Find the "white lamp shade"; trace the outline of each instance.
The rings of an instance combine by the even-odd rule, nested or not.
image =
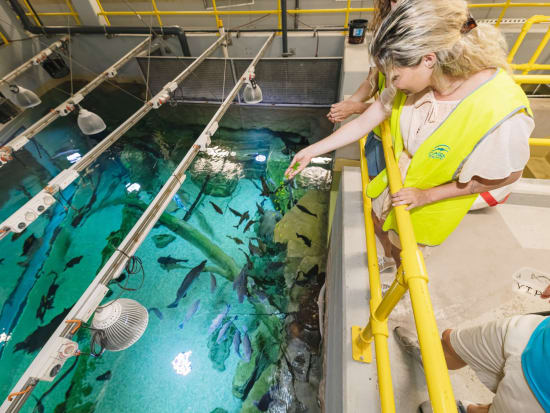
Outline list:
[[[260,88],[257,84],[254,87],[251,83],[247,83],[243,93],[244,102],[252,104],[258,103],[262,101],[262,92]]]
[[[129,347],[137,341],[143,335],[148,323],[148,313],[146,309],[136,301],[130,299],[120,298],[104,305],[96,310],[92,323],[92,329],[101,330],[102,334],[101,346],[106,350],[113,351],[120,351]]]
[[[106,129],[106,125],[100,117],[94,113],[87,110],[81,108],[78,115],[77,122],[80,129],[85,135],[92,135],[101,132]]]
[[[11,92],[9,98],[14,104],[23,108],[31,108],[39,105],[41,102],[40,98],[33,92],[27,89],[17,85],[14,85],[9,88]]]

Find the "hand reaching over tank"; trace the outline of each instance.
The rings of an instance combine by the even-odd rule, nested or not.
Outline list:
[[[327,115],[327,118],[333,123],[342,121],[346,119],[350,116],[354,114],[361,114],[368,108],[367,104],[363,102],[359,102],[351,100],[345,100],[332,105],[330,111]]]
[[[289,166],[285,172],[285,176],[287,179],[291,179],[295,177],[299,173],[307,166],[313,157],[313,155],[308,151],[309,147],[307,147],[296,153]]]

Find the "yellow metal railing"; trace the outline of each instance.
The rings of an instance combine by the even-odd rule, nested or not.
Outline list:
[[[544,49],[550,39],[550,26],[547,30],[543,38],[526,64],[511,64],[516,54],[524,40],[528,32],[534,24],[545,23],[550,23],[550,16],[536,15],[529,18],[524,24],[519,35],[510,52],[507,59],[513,70],[522,70],[522,75],[527,75],[528,72],[534,70],[550,70],[550,64],[537,64],[535,63]],[[542,82],[536,82],[536,80],[529,82],[527,77],[523,78],[518,76],[516,77],[522,81],[517,83],[547,83],[547,79]]]
[[[457,409],[432,306],[427,286],[428,278],[422,254],[417,245],[409,212],[404,205],[395,207],[397,223],[402,250],[401,255],[402,263],[398,270],[394,281],[386,294],[382,297],[381,292],[370,200],[363,189],[365,224],[371,293],[370,311],[370,321],[364,329],[354,325],[352,329],[352,343],[354,360],[368,362],[372,360],[370,344],[374,340],[377,359],[377,365],[382,413],[394,413],[395,409],[387,343],[388,332],[387,320],[391,312],[406,292],[409,290],[431,404],[435,413],[456,413]],[[386,120],[381,126],[385,161],[391,193],[396,193],[403,187],[401,177],[394,155],[388,124]],[[363,185],[368,182],[368,174],[366,160],[361,149],[361,171]]]
[[[6,45],[10,43],[9,41],[4,34],[0,31],[0,38],[2,42],[2,44]]]
[[[74,9],[73,4],[72,6],[71,0],[65,0],[65,4],[66,4],[69,11],[65,12],[34,12],[30,6],[27,0],[23,0],[24,5],[27,9],[26,15],[32,17],[36,24],[36,25],[41,26],[40,21],[38,17],[41,16],[71,16],[75,20],[76,24],[80,25],[81,23],[78,13]]]

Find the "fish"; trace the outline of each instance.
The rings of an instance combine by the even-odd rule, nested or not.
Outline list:
[[[183,321],[177,326],[181,329],[183,329],[185,323],[190,320],[195,313],[200,309],[200,299],[198,299],[190,306],[186,314],[184,321]]]
[[[15,344],[14,351],[15,352],[22,350],[28,354],[32,354],[42,348],[50,337],[61,323],[69,312],[72,307],[68,307],[63,310],[47,324],[37,328],[22,341]]]
[[[161,266],[164,270],[169,271],[176,268],[180,268],[182,267],[178,265],[178,263],[183,262],[188,262],[188,259],[178,259],[174,258],[169,255],[170,256],[164,256],[157,259],[157,261]]]
[[[253,403],[259,411],[263,412],[268,411],[270,405],[273,400],[271,396],[271,389],[270,389],[257,401],[253,401]]]
[[[164,317],[162,313],[159,309],[155,307],[150,307],[152,308],[148,308],[147,311],[150,312],[154,313],[160,320],[163,320]]]
[[[248,362],[250,361],[252,352],[251,343],[247,332],[246,325],[244,328],[243,326],[244,334],[242,337],[243,353],[243,359]]]
[[[269,196],[273,193],[270,189],[264,177],[260,177],[262,187],[262,191],[260,195],[268,197]]]
[[[0,264],[2,264],[4,262],[5,258],[1,258],[0,260]]]
[[[232,305],[226,304],[226,308],[214,318],[208,330],[209,334],[213,333],[220,325],[228,313]]]
[[[183,203],[179,195],[177,194],[176,193],[173,197],[173,199],[175,202],[177,206],[177,207],[182,209],[187,210],[187,209]]]
[[[241,213],[235,210],[230,207],[227,208],[236,216],[241,217],[242,215]]]
[[[245,227],[244,231],[242,232],[245,233],[246,233],[249,228],[255,223],[259,221],[250,220]]]
[[[307,214],[315,217],[316,218],[318,217],[317,214],[315,214],[310,211],[305,207],[299,204],[296,204],[296,207],[301,211]]]
[[[78,152],[80,151],[77,149],[69,149],[71,150],[67,150],[60,152],[56,153],[51,159],[55,159],[59,158],[63,156],[67,156]]]
[[[264,255],[267,251],[267,246],[260,238],[254,237],[255,238],[251,238],[251,240],[256,240],[258,244],[258,247]]]
[[[307,247],[311,247],[312,244],[310,239],[306,236],[302,235],[298,233],[296,233],[296,236],[304,241],[304,242]]]
[[[226,237],[233,240],[237,245],[241,245],[244,244],[242,240],[236,237],[232,237],[227,235]]]
[[[210,287],[211,293],[215,293],[213,292],[215,291],[217,286],[217,282],[215,277],[213,273],[210,273],[211,278],[211,282]]]
[[[247,210],[243,215],[242,213],[239,223],[235,226],[234,227],[238,229],[241,224],[246,220],[250,219],[249,213]]]
[[[41,297],[40,304],[38,308],[36,313],[36,317],[43,321],[44,316],[47,310],[53,308],[53,303],[55,296],[57,290],[60,285],[55,283],[57,276],[56,276],[49,287],[47,293]]]
[[[221,208],[217,205],[211,201],[210,202],[210,203],[214,209],[218,214],[223,215],[223,212]]]
[[[247,293],[247,275],[246,266],[244,266],[241,271],[238,277],[234,280],[233,285],[233,290],[237,291],[238,299],[239,303],[243,303],[244,299],[244,297]]]
[[[242,359],[242,357],[240,351],[241,338],[240,331],[237,329],[234,335],[233,340],[233,347],[236,354],[237,354],[240,359]]]
[[[239,248],[244,254],[246,258],[247,262],[248,268],[251,269],[253,268],[253,264],[248,254],[243,250]]]
[[[203,270],[208,260],[204,260],[197,266],[191,269],[184,279],[177,292],[175,301],[167,306],[169,308],[175,308],[178,306],[179,302],[182,298],[186,296],[188,290],[192,284],[198,277]]]
[[[110,380],[112,376],[112,372],[109,370],[103,374],[100,375],[96,377],[96,380],[99,381],[105,381]]]
[[[30,250],[32,246],[36,241],[38,239],[33,235],[35,234],[31,234],[24,242],[22,252],[20,255],[21,256],[27,255]]]
[[[261,250],[259,248],[252,244],[252,243],[249,239],[248,247],[251,254],[252,255],[262,256],[263,254]]]
[[[260,204],[256,203],[257,209],[259,214],[261,215],[265,214],[265,210],[264,209]]]
[[[74,258],[73,258],[67,262],[65,267],[64,270],[64,271],[75,266],[75,265],[79,264],[83,257],[84,256],[79,256]]]
[[[218,344],[224,340],[225,340],[225,338],[227,331],[233,322],[233,321],[237,319],[237,318],[236,314],[234,317],[229,320],[223,325],[218,334],[218,336],[216,340],[216,344]]]

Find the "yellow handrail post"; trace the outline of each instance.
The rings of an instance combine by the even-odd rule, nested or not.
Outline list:
[[[158,8],[157,7],[156,2],[155,0],[151,0],[152,2],[152,6],[156,16],[158,22],[160,27],[164,26],[163,25],[159,12]]]
[[[346,28],[348,26],[349,22],[349,16],[350,12],[351,0],[347,0],[347,4],[346,8],[345,19],[344,28]]]
[[[525,75],[531,70],[533,70],[529,67],[532,66],[538,58],[542,52],[544,48],[550,39],[550,27],[549,27],[540,43],[528,62],[528,68],[525,69],[521,74]]]
[[[527,33],[530,29],[533,24],[538,23],[546,22],[550,22],[550,16],[539,15],[535,15],[527,19],[522,28],[520,33],[508,55],[507,59],[508,63],[511,63],[524,39]]]
[[[511,0],[507,0],[505,5],[504,5],[500,14],[495,24],[495,27],[499,27],[500,24],[509,6],[510,6]]]
[[[417,245],[409,212],[403,204],[402,206],[394,207],[399,231],[399,236],[402,248],[401,256],[404,281],[409,289],[428,389],[433,410],[436,413],[456,413],[457,409],[440,339],[427,286],[428,278],[423,257]],[[402,187],[401,176],[394,155],[388,121],[381,123],[383,145],[390,190],[392,194],[398,192]]]
[[[100,13],[99,13],[105,20],[108,26],[111,26],[111,24],[108,18],[107,14],[103,8],[101,3],[100,0],[96,0],[96,2],[100,11]],[[128,13],[131,15],[133,15],[133,13]]]
[[[37,26],[41,26],[40,21],[38,18],[38,17],[34,11],[32,9],[29,4],[27,0],[24,0],[24,3],[29,13],[33,18],[34,19]]]
[[[278,30],[277,35],[281,35],[282,25],[282,13],[281,0],[277,0],[277,8],[278,26]],[[287,0],[282,0],[285,1]]]
[[[512,77],[517,84],[550,84],[550,75],[513,75]]]
[[[369,182],[367,163],[363,149],[367,138],[363,137],[359,143],[362,186],[363,206],[368,264],[370,292],[370,307],[371,317],[368,325],[364,330],[359,326],[352,326],[352,352],[354,360],[368,363],[372,362],[372,351],[370,347],[370,343],[374,337],[378,378],[382,413],[395,413],[395,406],[388,347],[388,334],[387,321],[377,319],[374,314],[382,299],[381,287],[376,247],[376,239],[374,231],[374,225],[371,212],[372,208],[371,199],[366,196],[365,189]],[[365,339],[363,333],[367,329],[372,333]]]
[[[217,9],[216,0],[212,0],[212,4],[215,18],[216,22],[216,26],[219,30],[220,27],[223,27],[223,23],[221,22],[219,18],[219,14]]]
[[[529,144],[532,146],[549,146],[550,148],[550,137],[546,137],[548,138],[530,138],[529,140]]]
[[[71,0],[65,0],[66,4],[68,7],[75,21],[78,25],[82,25],[81,24],[78,14],[74,9],[72,5]]]
[[[6,37],[1,31],[0,34],[0,38],[2,41],[4,45],[6,45],[10,43],[8,39]]]

